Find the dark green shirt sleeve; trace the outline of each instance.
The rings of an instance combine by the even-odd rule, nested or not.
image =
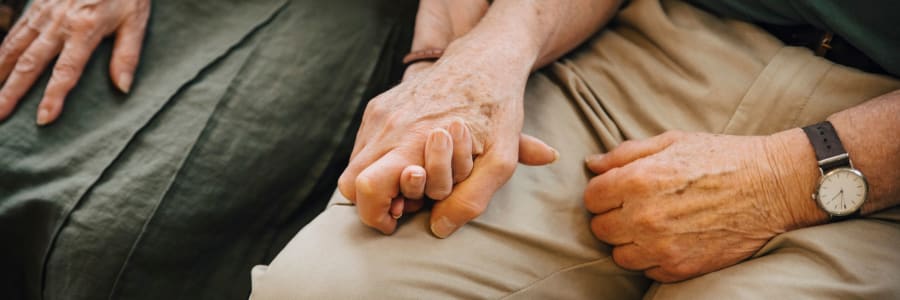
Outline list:
[[[799,25],[806,24],[830,31],[844,38],[871,58],[891,74],[900,77],[900,57],[896,54],[900,52],[900,1],[892,0],[864,0],[854,1],[832,0],[769,0],[749,1],[727,0],[687,0],[714,13],[747,21],[783,25]]]

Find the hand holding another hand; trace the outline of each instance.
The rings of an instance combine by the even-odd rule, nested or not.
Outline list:
[[[339,180],[339,189],[345,197],[356,203],[362,222],[386,234],[390,234],[396,229],[398,216],[404,211],[414,211],[422,207],[422,194],[437,201],[432,211],[431,230],[437,237],[447,237],[457,229],[483,212],[494,192],[508,180],[520,158],[520,142],[526,154],[520,160],[542,164],[552,162],[558,154],[552,148],[531,137],[520,138],[523,114],[522,99],[530,65],[513,72],[496,67],[478,56],[464,55],[443,57],[441,62],[417,74],[371,101],[366,109],[349,165]]]

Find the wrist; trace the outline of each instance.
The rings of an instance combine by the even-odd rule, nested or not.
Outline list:
[[[827,222],[829,217],[816,203],[812,198],[821,174],[815,157],[815,153],[805,134],[798,127],[789,130],[777,133],[766,138],[766,151],[774,172],[774,178],[779,184],[780,188],[782,206],[785,221],[783,229],[787,231],[820,224]]]
[[[520,83],[524,85],[538,57],[539,49],[532,43],[526,42],[529,38],[527,32],[519,29],[507,30],[494,30],[490,28],[480,27],[469,34],[454,41],[447,47],[442,58],[438,61],[438,65],[444,64],[452,65],[457,63],[461,64],[463,70],[471,71],[486,76],[490,82],[507,84]]]
[[[413,79],[417,77],[421,74],[428,71],[435,63],[432,61],[423,60],[407,65],[405,70],[401,81],[408,81]]]

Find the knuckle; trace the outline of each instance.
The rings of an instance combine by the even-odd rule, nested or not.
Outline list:
[[[602,189],[602,183],[601,178],[598,176],[591,179],[588,184],[585,190],[583,197],[584,204],[587,209],[592,212],[596,212],[599,210],[598,205],[598,199],[600,196],[599,194]]]
[[[8,39],[6,39],[3,44],[1,48],[0,46],[0,51],[3,55],[7,55],[16,52],[17,49],[22,47],[25,42],[25,36],[20,34],[10,36]]]
[[[355,180],[355,187],[356,191],[360,196],[368,198],[375,194],[374,183],[375,185],[375,179],[363,174],[358,176]]]
[[[403,116],[399,114],[391,114],[383,113],[378,116],[378,118],[384,119],[384,131],[390,131],[406,128]]]
[[[381,103],[380,99],[376,97],[368,102],[365,109],[365,114],[372,117],[382,117],[386,113],[386,109],[384,109],[384,105]]]
[[[517,163],[515,159],[499,159],[493,161],[489,167],[499,174],[507,174],[511,175],[515,170],[517,166]]]
[[[458,202],[458,206],[456,212],[458,216],[462,217],[467,220],[473,219],[481,215],[486,208],[486,204],[483,204],[475,201],[467,200],[463,200]]]
[[[622,171],[620,177],[624,185],[630,188],[643,188],[647,186],[654,176],[645,168],[639,167],[633,167],[629,168],[627,172]]]
[[[605,236],[606,229],[602,222],[602,218],[596,216],[592,218],[590,226],[591,226],[591,230],[594,236],[598,239],[602,241],[606,240]]]
[[[17,62],[15,67],[15,71],[21,73],[29,73],[35,70],[38,63],[38,59],[32,54],[25,54],[19,58]]]
[[[634,264],[631,257],[620,247],[615,247],[612,252],[613,260],[617,265],[626,269],[632,269]]]
[[[672,266],[668,271],[673,275],[677,277],[677,279],[683,279],[687,278],[692,277],[700,271],[697,265],[692,263],[680,263]]]
[[[639,210],[634,213],[633,219],[636,225],[640,227],[654,232],[662,229],[666,226],[657,215],[652,207],[653,206],[646,206]]]
[[[70,10],[65,12],[65,16],[66,24],[75,30],[81,30],[92,29],[98,27],[100,21],[98,16],[93,9],[92,6],[86,6],[76,9]]]
[[[59,61],[54,67],[53,74],[53,78],[58,80],[65,81],[73,81],[78,75],[79,71],[77,67],[73,64],[69,62]]]
[[[136,66],[137,65],[139,61],[139,57],[137,54],[130,52],[118,52],[120,53],[116,53],[115,60],[116,58],[117,63],[124,65],[132,66]]]
[[[353,180],[346,172],[340,176],[338,180],[338,189],[343,196],[352,202],[354,202],[356,197],[355,196],[355,192],[352,186]]]

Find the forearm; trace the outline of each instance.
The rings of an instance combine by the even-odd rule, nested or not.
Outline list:
[[[870,214],[900,204],[900,142],[897,137],[900,126],[900,91],[895,91],[849,109],[836,113],[828,118],[835,128],[855,167],[865,175],[869,184],[868,198],[862,208],[862,214]],[[818,224],[827,221],[828,217],[810,198],[821,175],[818,170],[813,150],[804,133],[799,128],[776,134],[784,145],[783,149],[790,152],[790,156],[794,163],[795,182],[799,187],[795,195],[796,200],[792,204],[797,216],[798,226]]]
[[[622,0],[572,0],[540,1],[498,0],[488,9],[486,0],[471,0],[453,1],[452,5],[446,0],[425,0],[419,5],[412,51],[432,48],[446,49],[445,56],[469,56],[465,60],[470,61],[479,56],[485,65],[504,66],[496,71],[517,71],[511,74],[526,76],[531,71],[552,62],[578,45],[611,19]],[[417,64],[411,69],[419,70],[431,64]]]
[[[494,51],[515,51],[519,53],[504,52],[503,55],[519,54],[517,58],[523,59],[522,63],[527,63],[529,70],[537,69],[557,59],[574,48],[594,33],[612,18],[621,4],[621,0],[568,0],[546,1],[502,0],[496,0],[485,17],[470,33],[471,40],[495,46]]]

